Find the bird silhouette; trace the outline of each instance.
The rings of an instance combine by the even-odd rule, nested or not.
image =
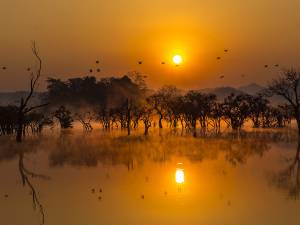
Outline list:
[[[222,75],[218,78],[223,79],[224,79],[224,77],[226,76]]]
[[[142,194],[141,197],[143,199],[146,197]]]
[[[265,68],[268,68],[268,65],[264,65]]]
[[[142,61],[138,61],[138,63],[140,66],[143,62]]]
[[[162,62],[160,63],[164,65],[165,63],[166,62]]]
[[[28,67],[27,70],[28,71],[30,71],[32,69]]]
[[[226,49],[223,51],[227,53],[227,52],[230,50]]]
[[[91,69],[88,71],[91,73],[94,71]]]
[[[98,72],[102,71],[98,68],[97,71]]]
[[[102,188],[101,189],[100,187],[99,192],[102,193]]]
[[[279,67],[279,64],[276,64],[273,66],[278,67]]]
[[[2,69],[5,70],[8,68],[4,66],[3,65]]]
[[[220,57],[215,58],[218,60],[219,60],[222,58]]]
[[[98,61],[97,59],[96,64],[99,64],[99,60]]]
[[[94,194],[95,193],[95,189],[93,189],[95,188],[91,189],[91,192]]]

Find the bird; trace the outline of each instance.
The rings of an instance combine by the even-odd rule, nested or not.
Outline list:
[[[166,62],[161,62],[162,65],[166,64],[164,63]]]
[[[143,199],[146,197],[142,194],[141,197]]]
[[[88,71],[91,73],[94,71],[91,69]]]
[[[28,71],[30,71],[32,69],[28,67],[27,70]]]
[[[218,60],[219,60],[222,58],[220,57],[215,58]]]
[[[95,193],[95,189],[94,188],[90,191],[94,194]]]
[[[102,193],[102,188],[101,189],[100,187],[99,192]]]
[[[97,59],[96,64],[99,64],[99,60],[98,61]]]
[[[102,198],[100,195],[98,198],[99,201],[103,199]]]
[[[8,68],[4,66],[3,65],[2,69],[5,70]]]
[[[230,50],[226,49],[225,48],[224,52],[228,52]]]
[[[98,68],[97,71],[98,72],[102,71]]]
[[[143,62],[142,61],[138,61],[138,63],[140,66]]]
[[[166,197],[168,193],[167,192],[166,190],[164,193],[164,194]]]
[[[4,197],[7,198],[8,198],[8,194],[5,194]]]
[[[218,78],[223,79],[224,79],[224,77],[226,76],[222,75]]]
[[[265,68],[269,68],[268,67],[267,63],[266,65],[264,65]]]
[[[273,66],[278,67],[279,67],[279,64],[276,64]]]

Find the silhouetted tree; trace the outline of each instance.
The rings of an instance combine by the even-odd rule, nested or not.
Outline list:
[[[280,77],[276,79],[273,80],[268,86],[266,93],[269,96],[273,95],[277,95],[281,96],[286,100],[293,110],[294,116],[297,122],[298,130],[298,135],[300,135],[300,92],[299,88],[300,82],[300,71],[296,70],[292,68],[292,69],[287,70],[283,71]]]
[[[64,107],[66,106],[60,106],[54,113],[54,117],[58,119],[59,122],[62,129],[72,128],[73,126],[73,120],[71,112]]]
[[[230,95],[224,99],[223,110],[224,108],[224,115],[227,120],[225,120],[232,128],[233,130],[237,130],[241,128],[243,125],[245,121],[250,114],[250,110],[249,95],[243,94],[238,95],[232,94]]]
[[[30,86],[30,91],[26,98],[21,98],[20,104],[18,109],[17,130],[16,140],[17,142],[21,142],[24,131],[24,122],[26,114],[38,108],[44,107],[45,106],[49,104],[43,104],[34,106],[30,106],[30,101],[33,96],[38,84],[38,82],[41,76],[42,66],[42,61],[39,55],[35,42],[32,42],[32,52],[33,54],[36,58],[38,62],[38,69],[34,72],[31,73]]]

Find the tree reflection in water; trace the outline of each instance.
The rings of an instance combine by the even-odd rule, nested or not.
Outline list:
[[[20,148],[19,155],[19,164],[18,162],[19,170],[23,186],[28,186],[30,190],[30,195],[31,193],[32,199],[33,208],[35,211],[37,207],[41,215],[41,224],[44,224],[45,222],[45,217],[44,208],[39,199],[38,194],[35,187],[31,181],[30,178],[37,178],[44,179],[48,179],[50,178],[44,175],[38,174],[37,174],[27,169],[24,164],[24,151],[21,149]]]
[[[300,141],[299,139],[295,157],[289,160],[288,160],[290,164],[284,169],[273,175],[271,180],[273,184],[277,187],[282,190],[287,191],[289,198],[291,198],[296,200],[299,198],[300,194]]]

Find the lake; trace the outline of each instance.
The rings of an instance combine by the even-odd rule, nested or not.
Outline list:
[[[29,137],[21,144],[14,143],[13,137],[0,137],[0,200],[1,224],[10,225],[39,224],[43,223],[43,213],[46,225],[96,225],[100,224],[111,225],[150,225],[155,224],[170,225],[195,224],[216,225],[267,225],[299,225],[299,204],[300,182],[299,146],[295,132],[287,129],[277,130],[255,130],[239,133],[227,133],[217,136],[200,137],[194,138],[189,135],[171,132],[153,133],[147,137],[137,134],[128,137],[122,132],[105,132],[96,130],[91,133],[85,133],[81,131],[47,132],[43,135]]]

